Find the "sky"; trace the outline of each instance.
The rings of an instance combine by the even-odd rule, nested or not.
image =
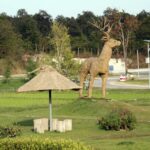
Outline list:
[[[139,13],[143,10],[150,12],[150,0],[0,0],[0,13],[6,12],[5,13],[10,16],[14,16],[16,15],[18,10],[20,9],[24,9],[30,14],[34,15],[34,14],[39,12],[39,10],[44,10],[50,15],[54,18],[55,18],[59,15],[63,15],[65,17],[77,17],[78,14],[82,14],[83,11],[90,11],[94,13],[96,15],[102,15],[104,10],[109,7],[118,9],[120,11],[124,10],[126,12],[135,15]]]

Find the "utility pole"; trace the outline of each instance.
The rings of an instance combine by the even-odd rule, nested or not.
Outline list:
[[[137,48],[137,62],[138,74],[138,79],[139,77],[139,53]]]
[[[148,66],[149,78],[149,90],[150,88],[150,44],[149,46],[150,40],[145,40],[143,41],[147,42],[147,46],[148,56]]]

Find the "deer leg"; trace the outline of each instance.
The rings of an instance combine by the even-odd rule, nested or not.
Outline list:
[[[88,92],[88,98],[91,98],[92,96],[92,91],[94,80],[94,76],[91,76],[90,79]]]
[[[106,94],[106,84],[108,76],[108,74],[104,74],[106,75],[102,75],[102,97],[105,98]]]
[[[82,97],[83,95],[82,96],[83,92],[83,87],[84,81],[86,77],[86,74],[80,74],[80,87],[81,87],[79,92],[79,96]]]

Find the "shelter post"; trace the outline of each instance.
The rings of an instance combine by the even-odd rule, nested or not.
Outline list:
[[[50,124],[49,128],[51,132],[53,130],[52,125],[53,124],[52,121],[52,101],[51,90],[49,90],[49,126]]]

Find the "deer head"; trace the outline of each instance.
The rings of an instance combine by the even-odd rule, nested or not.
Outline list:
[[[106,42],[104,43],[108,45],[112,48],[118,46],[120,46],[121,42],[117,40],[110,37],[110,34],[112,29],[113,23],[111,26],[110,23],[109,24],[108,19],[105,17],[101,18],[101,19],[96,21],[96,20],[93,19],[93,21],[89,23],[91,24],[98,29],[99,29],[99,31],[103,33],[103,35],[102,40]]]

